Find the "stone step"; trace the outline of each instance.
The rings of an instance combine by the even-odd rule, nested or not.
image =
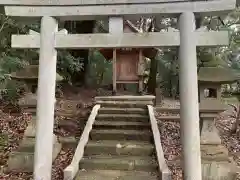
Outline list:
[[[219,116],[219,114],[215,113],[200,113],[200,118],[207,119],[213,119]]]
[[[149,130],[125,130],[113,129],[97,130],[93,129],[95,130],[92,130],[90,135],[90,139],[98,141],[99,140],[120,140],[118,141],[125,140],[132,140],[145,141],[152,142],[152,132]]]
[[[36,140],[34,139],[36,138],[24,138],[20,143],[19,147],[18,148],[18,152],[34,152],[34,148]]]
[[[20,172],[31,172],[33,171],[34,161],[34,152],[22,152],[12,151],[9,156],[8,163],[7,161],[8,166],[7,170],[9,171]]]
[[[103,121],[95,121],[94,125],[94,129],[120,129],[133,130],[150,129],[151,127],[150,122],[143,122],[127,121],[105,121],[101,120]]]
[[[30,150],[25,148],[28,146],[22,147],[21,148],[22,144],[21,143],[17,150],[15,150],[10,153],[9,158],[7,163],[8,165],[7,169],[8,171],[19,172],[33,172],[34,162],[34,153],[33,149],[34,147],[34,143],[33,145],[31,149],[32,149],[32,152],[24,152],[24,150]],[[59,153],[62,147],[62,145],[61,144],[56,142],[53,146],[52,159],[52,161],[54,161]]]
[[[153,105],[153,102],[151,101],[112,101],[108,100],[110,101],[96,101],[96,104],[100,104],[102,108],[103,107],[113,107],[128,108],[146,108],[148,104],[149,105]]]
[[[148,115],[148,111],[147,108],[116,108],[108,107],[110,108],[105,107],[107,108],[100,108],[98,112],[100,113],[98,114],[135,114]]]
[[[180,108],[176,107],[176,108],[162,107],[157,106],[156,108],[155,106],[155,110],[161,113],[165,113],[178,114],[180,113]]]
[[[149,122],[149,117],[148,115],[132,114],[99,114],[98,116],[97,114],[96,120],[114,121],[130,121],[145,122]]]
[[[126,95],[124,96],[99,96],[95,97],[95,101],[110,101],[108,100],[115,101],[153,101],[155,98],[155,96],[150,95],[140,96],[136,96]]]
[[[180,114],[180,107],[171,108],[167,107],[164,107],[158,106],[154,108],[156,109],[155,110],[162,113],[165,112],[165,113]],[[224,108],[220,107],[212,107],[212,109],[207,108],[204,106],[200,104],[201,108],[200,106],[199,111],[201,113],[219,113],[225,110]]]
[[[89,156],[92,155],[98,155],[102,154],[109,155],[120,155],[139,156],[150,156],[154,154],[154,145],[148,142],[130,141],[117,141],[103,140],[101,141],[89,141],[85,149],[85,155]]]
[[[127,156],[122,155],[114,156],[109,155],[105,156],[101,155],[96,156],[84,157],[80,162],[79,166],[80,170],[83,169],[87,170],[91,169],[104,170],[122,170],[135,171],[133,170],[139,171],[156,172],[156,171],[158,167],[155,157],[147,156]]]
[[[80,139],[78,139],[73,136],[68,136],[70,137],[64,136],[66,137],[59,136],[61,137],[58,137],[60,143],[62,144],[63,148],[76,148],[78,144],[79,140]]]
[[[128,171],[110,170],[94,170],[82,171],[80,170],[77,175],[75,179],[76,180],[159,180],[159,178],[158,174],[153,172],[135,171]]]
[[[167,116],[161,116],[157,117],[158,120],[165,121],[179,121],[180,123],[180,116],[176,115],[169,115]]]

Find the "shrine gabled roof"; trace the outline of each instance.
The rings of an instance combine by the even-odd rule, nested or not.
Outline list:
[[[240,73],[237,72],[233,70],[228,68],[216,67],[201,67],[198,74],[198,78],[199,82],[207,82],[224,83],[228,83],[236,81],[240,79]]]

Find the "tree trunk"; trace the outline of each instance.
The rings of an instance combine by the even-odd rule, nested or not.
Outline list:
[[[83,63],[83,67],[81,71],[77,72],[75,72],[71,75],[72,79],[72,83],[77,84],[75,83],[79,83],[82,85],[86,85],[86,77],[88,72],[89,58],[88,60],[89,54],[89,50],[85,50],[71,50],[70,52],[73,57],[77,58],[81,57],[81,60],[79,60]],[[86,33],[93,33],[94,25],[95,25],[95,21],[75,21],[77,22],[66,21],[64,25],[64,29],[65,28],[71,33],[85,34]]]
[[[149,77],[147,85],[148,89],[147,87],[148,93],[155,95],[155,89],[157,85],[156,79],[157,73],[157,65],[158,63],[156,58],[152,58],[151,61],[151,65],[150,70]]]

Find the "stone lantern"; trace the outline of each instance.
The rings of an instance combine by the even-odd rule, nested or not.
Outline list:
[[[34,152],[35,141],[36,129],[36,115],[37,99],[37,95],[38,71],[38,65],[30,65],[25,68],[19,71],[15,72],[11,74],[11,78],[18,81],[22,81],[26,83],[27,87],[27,91],[25,95],[25,96],[20,99],[19,98],[18,104],[20,105],[24,112],[32,114],[32,118],[28,125],[26,130],[25,131],[23,139],[18,148],[10,154],[8,162],[8,169],[20,172],[33,172]],[[61,150],[61,144],[57,142],[57,140],[55,136],[54,135],[55,141],[54,140],[53,157],[53,161]],[[58,74],[57,73],[56,81],[61,81],[62,77]]]
[[[225,111],[227,107],[221,101],[221,85],[226,84],[233,83],[240,78],[234,72],[227,68],[219,67],[218,66],[220,60],[215,59],[204,61],[204,67],[200,68],[198,76],[199,86],[199,92],[200,102],[199,106],[200,110],[200,118],[202,122],[201,139],[201,149],[202,165],[202,169],[203,179],[208,179],[215,180],[226,179],[228,180],[235,179],[236,173],[234,169],[236,167],[229,161],[228,150],[221,144],[221,140],[215,125],[215,119],[219,113]]]

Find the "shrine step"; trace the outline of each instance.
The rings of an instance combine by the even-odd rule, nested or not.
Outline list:
[[[83,157],[79,164],[79,171],[75,179],[76,180],[112,180],[116,179],[127,180],[155,180],[159,179],[158,174],[158,166],[155,155],[155,147],[153,141],[153,135],[149,118],[147,106],[149,104],[153,104],[153,96],[146,97],[142,96],[113,96],[109,97],[96,97],[96,103],[101,105],[91,131],[89,140],[85,148]]]
[[[168,115],[166,116],[160,116],[159,115],[158,120],[165,121],[179,121],[180,123],[180,116],[176,115]]]
[[[79,165],[80,169],[90,170],[94,169],[101,170],[116,170],[135,171],[139,171],[156,172],[158,165],[155,159],[155,157],[147,156],[137,156],[119,155],[115,156],[107,155],[106,156],[102,155],[98,155],[94,156],[86,156],[81,160]]]
[[[100,108],[98,112],[100,114],[135,114],[144,115],[148,115],[148,113],[147,108],[118,108],[107,107],[103,108]]]
[[[98,130],[94,129],[91,131],[90,138],[93,140],[97,140],[95,141],[102,140],[120,140],[118,141],[125,140],[130,140],[145,141],[152,142],[152,132],[149,130],[129,130],[121,129],[123,130],[117,129],[100,129]]]
[[[95,97],[95,101],[153,101],[155,98],[155,96],[148,95],[142,96],[136,96],[128,95],[124,95],[122,96],[99,96]]]
[[[200,118],[209,119],[213,119],[217,117],[219,115],[216,113],[201,113],[200,116]]]
[[[157,111],[161,113],[172,114],[180,114],[180,108],[176,107],[175,108],[163,107],[156,106],[155,108],[156,110]]]
[[[148,115],[134,114],[99,114],[98,116],[97,114],[96,120],[114,121],[130,121],[145,122],[149,122],[149,117]]]
[[[89,141],[85,149],[85,155],[90,156],[102,154],[100,155],[120,155],[139,156],[150,156],[154,154],[154,145],[148,142],[134,141],[120,141],[103,140],[99,141]]]
[[[150,123],[148,122],[139,122],[135,121],[137,122],[131,121],[108,121],[102,120],[100,121],[96,121],[94,124],[94,129],[120,129],[133,130],[150,129],[151,127]]]
[[[96,104],[100,104],[102,108],[103,107],[111,107],[128,108],[146,108],[147,105],[153,105],[153,101],[128,101],[130,100],[126,101],[114,101],[110,100],[108,101],[104,101],[98,100],[100,101],[96,101]]]
[[[80,169],[75,179],[76,180],[159,180],[158,174],[153,172],[135,171],[129,171],[111,170],[90,170],[86,171],[82,170],[82,172]]]

